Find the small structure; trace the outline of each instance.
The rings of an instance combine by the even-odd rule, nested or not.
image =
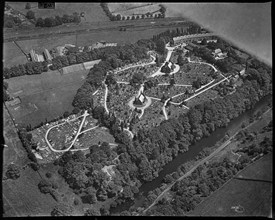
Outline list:
[[[46,60],[52,60],[53,59],[51,55],[47,49],[44,49],[44,55]]]
[[[144,105],[144,104],[147,100],[146,96],[142,93],[137,97],[135,97],[135,99],[133,103],[134,105],[138,105],[139,106]]]
[[[227,53],[224,53],[220,50],[222,49],[217,48],[219,49],[215,49],[214,53],[213,51],[212,53],[214,57],[216,60],[221,59],[223,59],[227,57]]]
[[[37,62],[38,61],[37,58],[35,51],[32,49],[30,52],[31,61]]]
[[[7,106],[13,106],[17,105],[21,103],[21,99],[18,97],[20,96],[16,97],[12,100],[10,101],[8,101],[6,102]]]
[[[96,49],[106,47],[113,46],[111,47],[117,46],[117,43],[108,43],[105,41],[102,41],[92,44],[91,49]]]

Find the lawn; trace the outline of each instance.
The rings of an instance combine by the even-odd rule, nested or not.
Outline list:
[[[55,118],[61,115],[66,111],[72,111],[73,107],[72,102],[77,90],[83,83],[88,71],[83,71],[61,75],[58,71],[43,73],[38,75],[27,75],[8,79],[9,87],[8,91],[9,91],[13,97],[19,96],[21,100],[21,104],[9,108],[10,111],[17,123],[30,124],[33,126],[37,125],[43,121]]]
[[[271,207],[272,185],[271,183],[258,181],[249,181],[234,179],[232,179],[225,185],[222,188],[215,192],[208,198],[195,208],[195,210],[189,215],[204,216],[264,216],[266,217],[271,215]],[[272,180],[272,152],[264,157],[243,170],[243,171],[238,174],[246,178],[265,180]],[[237,213],[230,207],[240,205],[244,208],[244,213]]]
[[[6,67],[10,67],[16,65],[23,64],[27,62],[27,58],[26,57],[20,50],[13,42],[8,42],[3,44],[3,66]]]
[[[31,10],[35,13],[35,17],[37,18],[42,17],[42,18],[49,17],[53,17],[57,15],[61,16],[61,17],[65,14],[71,15],[75,12],[79,13],[84,12],[86,20],[82,18],[82,21],[89,22],[91,22],[108,21],[109,19],[105,14],[101,7],[99,3],[55,3],[55,9],[38,9],[38,3],[36,2],[32,2],[31,5]],[[26,2],[9,2],[8,4],[14,9],[19,11],[24,14],[29,10],[25,9]]]

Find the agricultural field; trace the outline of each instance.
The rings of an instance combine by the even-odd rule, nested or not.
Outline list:
[[[196,215],[203,216],[271,216],[271,209],[272,183],[268,182],[256,181],[248,181],[236,179],[232,179],[225,185],[222,188],[215,192],[207,199],[197,206],[190,216]],[[252,164],[238,174],[246,178],[256,179],[263,180],[272,180],[272,152],[261,159]],[[244,209],[244,213],[239,213],[235,212],[232,206],[236,206],[241,205]]]
[[[11,67],[15,65],[24,64],[27,62],[27,58],[13,42],[8,42],[3,44],[3,66],[6,67]]]
[[[45,216],[45,215],[49,216],[49,214],[57,203],[52,197],[52,196],[48,194],[46,195],[41,193],[38,188],[38,183],[40,182],[41,178],[38,173],[30,168],[26,168],[21,170],[21,175],[18,179],[14,180],[7,180],[3,181],[2,185],[3,193],[4,216],[8,217],[23,216]]]
[[[78,72],[70,73],[62,75],[57,71],[48,72],[37,75],[26,75],[8,79],[9,88],[8,90],[11,96],[15,97],[19,96],[21,103],[14,106],[9,106],[10,111],[17,124],[22,123],[26,125],[31,124],[31,126],[35,126],[46,120],[50,120],[62,115],[66,111],[72,111],[73,107],[72,102],[77,90],[82,84],[87,75],[88,70]]]
[[[38,9],[38,3],[36,2],[31,2],[31,10],[35,13],[35,17],[38,18],[53,17],[57,15],[61,16],[61,17],[65,14],[71,15],[75,12],[79,13],[84,12],[85,16],[84,20],[82,17],[82,22],[92,22],[107,21],[109,20],[107,16],[106,16],[99,3],[94,3],[90,4],[84,3],[55,3],[55,9]],[[29,10],[25,9],[26,2],[9,2],[8,4],[14,9],[20,12],[25,15],[26,15],[27,11]]]
[[[108,6],[111,13],[115,15],[118,14],[119,14],[122,16],[143,15],[141,14],[151,13],[156,14],[154,13],[159,13],[160,6],[157,4],[139,3],[109,3]]]

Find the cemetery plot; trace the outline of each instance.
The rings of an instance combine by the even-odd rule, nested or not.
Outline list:
[[[111,112],[115,112],[116,116],[121,119],[123,119],[129,115],[129,112],[130,108],[128,105],[129,100],[137,93],[137,89],[134,89],[132,86],[124,84],[119,84],[117,89],[111,87],[108,94],[107,102],[108,108]]]
[[[60,150],[67,149],[70,145],[73,140],[75,135],[76,135],[80,124],[82,120],[82,116],[81,118],[79,118],[74,121],[69,122],[65,122],[64,124],[53,128],[49,131],[48,138],[49,142],[50,142],[54,149]]]

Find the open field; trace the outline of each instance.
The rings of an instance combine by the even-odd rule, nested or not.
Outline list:
[[[23,64],[27,62],[27,58],[26,57],[20,50],[13,42],[8,42],[3,44],[3,66],[6,67],[10,67],[16,65]]]
[[[41,179],[38,173],[34,171],[30,168],[25,168],[27,169],[21,171],[21,176],[16,180],[8,180],[4,181],[2,186],[3,188],[4,209],[5,211],[4,216],[14,217],[19,216],[21,217],[30,215],[31,216],[43,216],[47,215],[49,216],[52,209],[57,204],[55,200],[49,194],[45,195],[40,192],[37,185]]]
[[[82,84],[88,72],[87,70],[78,72],[61,75],[58,71],[49,72],[38,75],[26,75],[8,79],[9,87],[9,91],[13,97],[19,96],[21,100],[21,104],[9,108],[10,111],[17,123],[31,124],[33,126],[37,125],[43,121],[55,118],[61,115],[66,111],[72,111],[73,107],[72,102],[77,90]]]
[[[264,217],[270,216],[271,212],[272,183],[267,182],[255,181],[249,181],[243,180],[233,179],[217,191],[202,203],[196,207],[194,211],[189,215],[204,216],[266,216]],[[245,169],[239,174],[246,178],[265,180],[272,180],[272,152]],[[244,213],[237,213],[230,207],[240,205],[244,208]]]
[[[32,2],[31,5],[31,10],[35,13],[35,17],[37,18],[42,17],[42,18],[49,17],[54,17],[58,14],[61,18],[64,14],[72,15],[75,12],[79,13],[84,12],[86,20],[82,18],[82,21],[91,22],[107,21],[109,20],[107,16],[106,16],[99,3],[89,3],[91,4],[83,3],[55,3],[55,9],[38,9],[38,3],[36,2]],[[23,14],[27,15],[26,14],[28,10],[26,9],[25,8],[26,2],[10,2],[8,3],[13,9],[17,10]]]

